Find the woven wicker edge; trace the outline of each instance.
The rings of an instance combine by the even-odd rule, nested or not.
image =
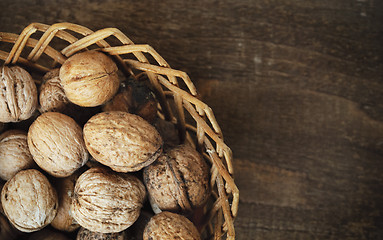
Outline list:
[[[239,191],[233,180],[232,151],[224,142],[221,130],[210,107],[197,98],[197,90],[187,74],[181,71],[170,68],[169,64],[149,45],[136,45],[117,28],[105,28],[95,32],[83,26],[71,23],[58,23],[51,25],[39,23],[32,23],[23,30],[20,35],[9,33],[0,32],[0,42],[7,42],[13,44],[10,53],[0,50],[0,59],[4,60],[4,65],[19,63],[23,64],[43,72],[48,71],[57,64],[62,64],[68,57],[93,45],[97,45],[99,50],[114,56],[124,72],[134,75],[133,70],[146,72],[160,102],[160,117],[173,122],[178,126],[181,141],[190,141],[198,150],[203,150],[203,156],[212,163],[211,174],[211,187],[217,186],[217,193],[213,193],[214,205],[206,215],[208,231],[213,232],[213,239],[221,239],[225,234],[228,239],[235,239],[234,220],[238,212],[239,196]],[[59,51],[48,45],[55,37],[65,40],[69,45]],[[52,66],[42,66],[38,61],[43,54],[52,59]],[[112,36],[116,37],[122,45],[111,47],[105,39]],[[173,98],[176,106],[176,118],[172,111],[167,100],[169,96]],[[196,127],[186,122],[185,117],[185,109],[195,121]],[[156,61],[156,65],[150,63],[144,54],[150,54]],[[179,78],[188,86],[186,90],[180,88],[178,82]],[[44,34],[37,40],[30,37],[38,31]],[[197,145],[191,138],[189,131],[195,132],[197,139]],[[123,59],[120,55],[134,55],[133,59]],[[83,36],[80,40],[70,33],[74,32]],[[26,59],[20,56],[30,49]]]

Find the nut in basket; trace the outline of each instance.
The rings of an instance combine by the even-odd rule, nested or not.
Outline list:
[[[234,220],[238,212],[239,192],[233,180],[232,152],[229,147],[224,143],[222,133],[211,108],[197,97],[197,90],[186,73],[170,68],[169,64],[151,47],[145,44],[135,44],[118,29],[109,28],[93,31],[85,27],[70,23],[59,23],[51,25],[32,23],[24,29],[20,35],[9,33],[0,33],[0,56],[5,66],[20,65],[35,77],[59,67],[60,84],[68,100],[70,110],[63,110],[62,114],[69,115],[82,127],[91,118],[102,111],[104,105],[119,93],[119,89],[131,82],[137,82],[147,87],[155,96],[155,105],[151,102],[150,106],[156,106],[153,124],[158,129],[146,132],[150,124],[146,122],[143,128],[133,126],[130,132],[123,123],[127,117],[107,119],[105,126],[97,122],[91,128],[104,127],[103,132],[91,141],[99,143],[90,150],[91,143],[85,144],[91,156],[90,162],[119,171],[142,178],[142,168],[154,162],[162,155],[171,152],[179,144],[187,145],[196,151],[210,170],[206,182],[210,197],[202,200],[203,204],[193,204],[191,196],[184,198],[188,194],[193,193],[187,189],[194,187],[192,183],[198,179],[191,176],[195,171],[183,172],[185,161],[167,162],[167,168],[171,164],[180,164],[169,168],[170,180],[167,184],[173,183],[169,196],[184,196],[183,200],[177,197],[175,203],[181,206],[172,210],[189,218],[198,229],[202,239],[235,239]],[[166,132],[158,126],[168,126],[167,129],[173,129],[177,137],[177,142],[168,142],[169,137],[162,135],[163,142],[160,147],[153,142],[154,149],[147,152],[140,150],[133,151],[119,161],[104,161],[118,158],[119,150],[128,145],[140,149],[141,143],[151,141],[149,134]],[[27,127],[41,114],[35,111],[30,117],[30,122],[16,122],[23,119],[19,117],[13,122],[8,124],[9,129]],[[143,153],[134,162],[141,167],[126,167],[126,163],[138,151]],[[104,192],[105,198],[97,199],[104,204],[112,197],[113,192]],[[118,40],[119,45],[110,45],[106,39],[112,36]],[[115,186],[114,192],[121,192],[129,183],[122,182],[121,187]],[[67,150],[61,152],[61,148],[53,147],[52,152],[61,154],[65,157]],[[81,163],[75,168],[94,168],[92,164]],[[0,110],[9,108],[9,101],[2,101],[0,106]],[[99,222],[103,219],[101,215],[88,216]],[[122,206],[115,206],[115,215],[122,211]],[[115,227],[120,231],[129,231],[129,227]],[[122,139],[123,143],[119,142],[110,147],[114,139]],[[73,199],[78,199],[80,193],[73,191]],[[138,200],[137,210],[146,205]],[[46,161],[55,161],[49,153]],[[5,86],[6,80],[2,77],[0,83]],[[7,51],[2,46],[8,45],[11,49]],[[43,83],[37,79],[36,83],[38,87]],[[125,126],[117,131],[115,126]],[[97,194],[97,184],[92,194]],[[116,115],[138,114],[133,112]],[[140,121],[147,121],[139,117],[134,117]],[[138,134],[129,134],[134,129]],[[58,130],[53,126],[52,134]],[[178,209],[189,209],[186,213]],[[50,181],[54,181],[55,177],[50,177]],[[40,36],[36,40],[33,35]],[[137,110],[144,108],[135,106]],[[3,87],[3,92],[9,89]],[[47,140],[51,137],[48,133]],[[83,129],[85,136],[87,131]],[[90,186],[92,181],[88,179]],[[74,189],[82,189],[75,186]],[[160,207],[157,211],[163,211]],[[113,223],[118,225],[123,223]]]

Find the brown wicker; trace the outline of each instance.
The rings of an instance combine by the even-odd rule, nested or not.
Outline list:
[[[21,64],[41,72],[45,72],[62,63],[70,56],[79,51],[90,49],[97,49],[115,57],[116,61],[125,74],[135,76],[142,73],[146,73],[159,101],[158,114],[161,118],[177,123],[180,141],[188,141],[200,151],[211,164],[211,184],[213,191],[211,204],[204,208],[203,215],[205,221],[201,230],[208,239],[235,239],[234,220],[238,212],[239,196],[239,191],[233,180],[232,151],[224,142],[221,130],[210,107],[198,99],[196,89],[187,74],[181,71],[170,68],[169,64],[150,46],[145,44],[135,44],[117,28],[107,28],[95,31],[79,25],[70,23],[60,23],[49,25],[38,23],[32,23],[24,29],[20,35],[0,32],[0,42],[10,43],[8,50],[4,50],[6,44],[0,44],[0,59],[4,60],[4,64]],[[111,45],[107,42],[111,39],[118,44]],[[178,80],[183,81],[184,89],[179,86]],[[31,38],[33,34],[40,36],[38,40]],[[147,57],[153,58],[155,63],[150,63]],[[187,112],[191,116],[184,116]]]

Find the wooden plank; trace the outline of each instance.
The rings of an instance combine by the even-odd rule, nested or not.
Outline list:
[[[234,166],[237,174],[235,180],[241,191],[241,202],[237,225],[244,236],[238,235],[239,239],[248,239],[247,236],[257,236],[253,239],[283,239],[311,239],[372,239],[380,235],[383,196],[380,190],[383,186],[383,177],[380,171],[383,167],[382,158],[382,149],[383,123],[371,117],[356,103],[341,97],[307,90],[290,90],[286,87],[262,88],[253,90],[251,95],[242,96],[248,94],[247,89],[240,84],[223,85],[218,81],[212,81],[212,88],[206,88],[205,96],[226,109],[224,114],[218,113],[218,118],[224,123],[223,130],[230,129],[235,134],[225,137],[233,148],[235,156],[240,157],[247,156],[246,160],[236,159]],[[225,101],[224,97],[237,90],[241,92],[236,99]],[[232,119],[232,115],[245,117],[249,122],[243,123],[243,118]],[[252,101],[251,107],[238,107],[248,105],[247,98]]]
[[[238,239],[366,239],[376,239],[380,234],[378,223],[382,209],[378,206],[382,199],[379,192],[374,192],[369,184],[363,181],[350,182],[344,179],[340,179],[330,182],[323,179],[310,179],[310,174],[302,174],[272,166],[254,164],[250,161],[237,159],[235,166],[240,173],[236,179],[239,186],[243,186],[247,191],[241,195],[241,208],[235,225],[239,230]],[[338,189],[343,187],[343,191]],[[249,179],[253,180],[249,183]]]
[[[226,143],[233,149],[236,181],[241,193],[239,215],[236,221],[237,239],[383,239],[383,213],[383,177],[381,173],[383,152],[383,44],[383,1],[363,0],[325,0],[321,1],[307,0],[244,0],[148,1],[99,0],[85,1],[36,1],[2,0],[0,4],[0,31],[20,32],[28,23],[36,21],[50,24],[60,21],[69,21],[87,26],[95,30],[107,27],[117,27],[137,43],[147,43],[153,46],[173,67],[187,72],[195,83],[204,101],[212,107],[223,132]]]

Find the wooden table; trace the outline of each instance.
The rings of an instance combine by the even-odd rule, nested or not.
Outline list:
[[[0,31],[19,32],[31,22],[51,23],[65,21],[81,24],[95,30],[107,27],[117,27],[136,43],[147,43],[153,46],[173,67],[187,72],[195,83],[205,102],[212,107],[224,133],[226,143],[232,148],[235,158],[236,182],[240,190],[240,206],[236,224],[237,239],[383,239],[383,233],[383,94],[383,2],[370,0],[304,1],[290,0],[280,1],[258,0],[219,1],[211,0],[182,1],[170,0],[161,1],[87,0],[78,1],[70,0],[41,1],[1,0],[0,5]]]

